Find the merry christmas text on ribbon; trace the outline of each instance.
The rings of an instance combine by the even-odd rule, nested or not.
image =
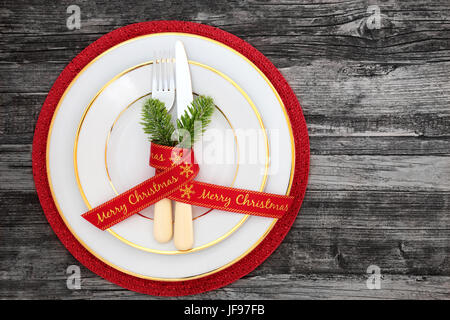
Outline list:
[[[221,186],[194,181],[200,169],[194,158],[194,154],[191,150],[159,145],[151,143],[150,165],[156,169],[156,175],[125,192],[83,214],[84,218],[101,230],[105,230],[164,198],[203,207],[238,213],[274,218],[281,218],[289,209],[294,197]]]

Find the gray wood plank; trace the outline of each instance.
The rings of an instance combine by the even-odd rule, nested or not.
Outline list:
[[[311,165],[308,183],[308,190],[373,190],[396,191],[450,191],[450,169],[448,156],[412,156],[386,155],[382,156],[374,155],[313,155],[311,157]],[[31,145],[0,145],[0,171],[2,178],[1,190],[33,191],[35,187],[32,175],[31,160]]]
[[[236,282],[217,290],[200,294],[178,298],[154,297],[126,290],[108,282],[100,277],[90,274],[89,270],[81,269],[81,290],[71,290],[67,289],[65,269],[45,279],[32,279],[26,283],[9,280],[5,283],[9,286],[15,285],[15,290],[7,292],[0,290],[0,299],[35,299],[38,293],[46,292],[45,299],[144,299],[148,300],[171,299],[190,299],[194,300],[205,299],[240,300],[251,299],[255,300],[278,299],[296,300],[307,299],[387,299],[449,299],[448,290],[450,283],[450,277],[428,276],[381,275],[381,289],[368,289],[366,285],[367,275],[332,275],[322,274],[270,275],[265,277],[255,276],[245,277]]]
[[[77,4],[81,7],[82,28],[71,32],[66,28],[67,8],[72,1],[51,2],[36,0],[17,1],[4,0],[0,9],[0,193],[0,235],[0,299],[46,298],[87,299],[97,298],[154,299],[121,288],[104,280],[82,267],[82,290],[67,290],[65,269],[71,264],[80,265],[61,244],[46,221],[35,192],[31,169],[31,146],[35,122],[47,94],[60,72],[81,50],[104,34],[121,26],[142,21],[165,19],[179,19],[204,23],[224,29],[248,41],[270,59],[285,76],[301,103],[308,126],[311,146],[311,170],[307,193],[299,216],[281,246],[258,268],[242,279],[224,288],[188,298],[199,299],[359,299],[450,299],[449,224],[450,183],[450,37],[450,4],[447,0],[425,1],[379,1],[382,29],[367,29],[368,7],[373,2],[364,0],[344,1],[204,1],[186,2],[174,0],[169,8],[166,1],[83,1]],[[382,275],[381,290],[368,290],[365,284],[367,267],[372,264],[379,265]]]

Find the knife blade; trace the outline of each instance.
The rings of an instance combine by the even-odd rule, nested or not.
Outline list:
[[[179,119],[185,112],[188,106],[192,103],[193,99],[191,77],[188,61],[186,53],[184,46],[182,42],[178,40],[175,44],[175,52],[176,86],[177,112],[177,118]]]
[[[176,89],[177,111],[177,118],[179,119],[184,113],[193,100],[192,87],[190,71],[186,53],[183,43],[180,41],[175,42],[175,53]],[[188,250],[192,248],[194,241],[192,215],[192,205],[180,202],[175,202],[174,240],[175,247],[179,250]]]

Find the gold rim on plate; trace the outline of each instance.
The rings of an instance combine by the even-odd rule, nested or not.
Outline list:
[[[103,91],[107,89],[112,84],[123,76],[137,69],[153,64],[153,61],[148,61],[127,69],[115,76],[104,85],[96,94],[84,111],[76,131],[75,141],[73,154],[74,164],[74,169],[77,186],[84,202],[90,211],[92,207],[88,200],[80,181],[77,161],[79,136],[86,117],[89,111]],[[120,235],[111,228],[105,229],[113,236],[126,244],[143,251],[159,254],[169,255],[186,254],[202,250],[210,247],[224,240],[241,227],[245,221],[249,218],[249,215],[244,215],[238,223],[225,233],[216,239],[205,244],[186,250],[163,250],[144,247],[129,240]],[[254,112],[263,133],[266,149],[266,154],[264,174],[259,191],[263,191],[267,180],[267,175],[269,163],[269,147],[267,135],[264,124],[258,110],[253,102],[244,90],[234,81],[226,75],[210,66],[195,61],[189,60],[189,64],[198,66],[214,72],[226,80],[236,88],[243,96]]]
[[[270,87],[279,103],[285,116],[286,121],[289,131],[291,143],[291,169],[289,183],[285,194],[288,195],[292,186],[295,162],[295,146],[292,128],[286,108],[277,91],[267,77],[253,62],[236,50],[220,42],[203,36],[179,32],[163,32],[139,36],[120,43],[108,49],[89,62],[73,79],[64,92],[56,107],[53,115],[51,121],[48,134],[46,150],[46,165],[47,177],[52,197],[59,214],[64,222],[66,226],[75,238],[85,249],[102,262],[115,269],[126,274],[139,278],[150,280],[173,282],[198,279],[219,272],[236,263],[250,253],[253,249],[257,247],[273,228],[278,219],[274,219],[262,236],[248,249],[236,258],[222,266],[213,270],[197,275],[180,278],[167,278],[146,276],[127,270],[108,261],[90,248],[74,231],[63,214],[55,195],[50,172],[49,161],[50,140],[56,116],[64,99],[71,88],[84,71],[88,68],[95,62],[111,51],[123,45],[143,38],[168,35],[176,35],[196,38],[216,44],[237,55],[249,64],[263,79]]]

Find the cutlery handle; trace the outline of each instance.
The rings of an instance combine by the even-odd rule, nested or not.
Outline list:
[[[155,203],[154,214],[154,224],[153,231],[155,240],[161,243],[168,242],[172,237],[173,232],[172,213],[172,205],[170,199],[165,198]]]
[[[194,240],[193,235],[192,207],[190,204],[186,204],[181,202],[175,202],[175,211],[174,234],[174,243],[175,247],[179,250],[187,250],[192,248]]]

